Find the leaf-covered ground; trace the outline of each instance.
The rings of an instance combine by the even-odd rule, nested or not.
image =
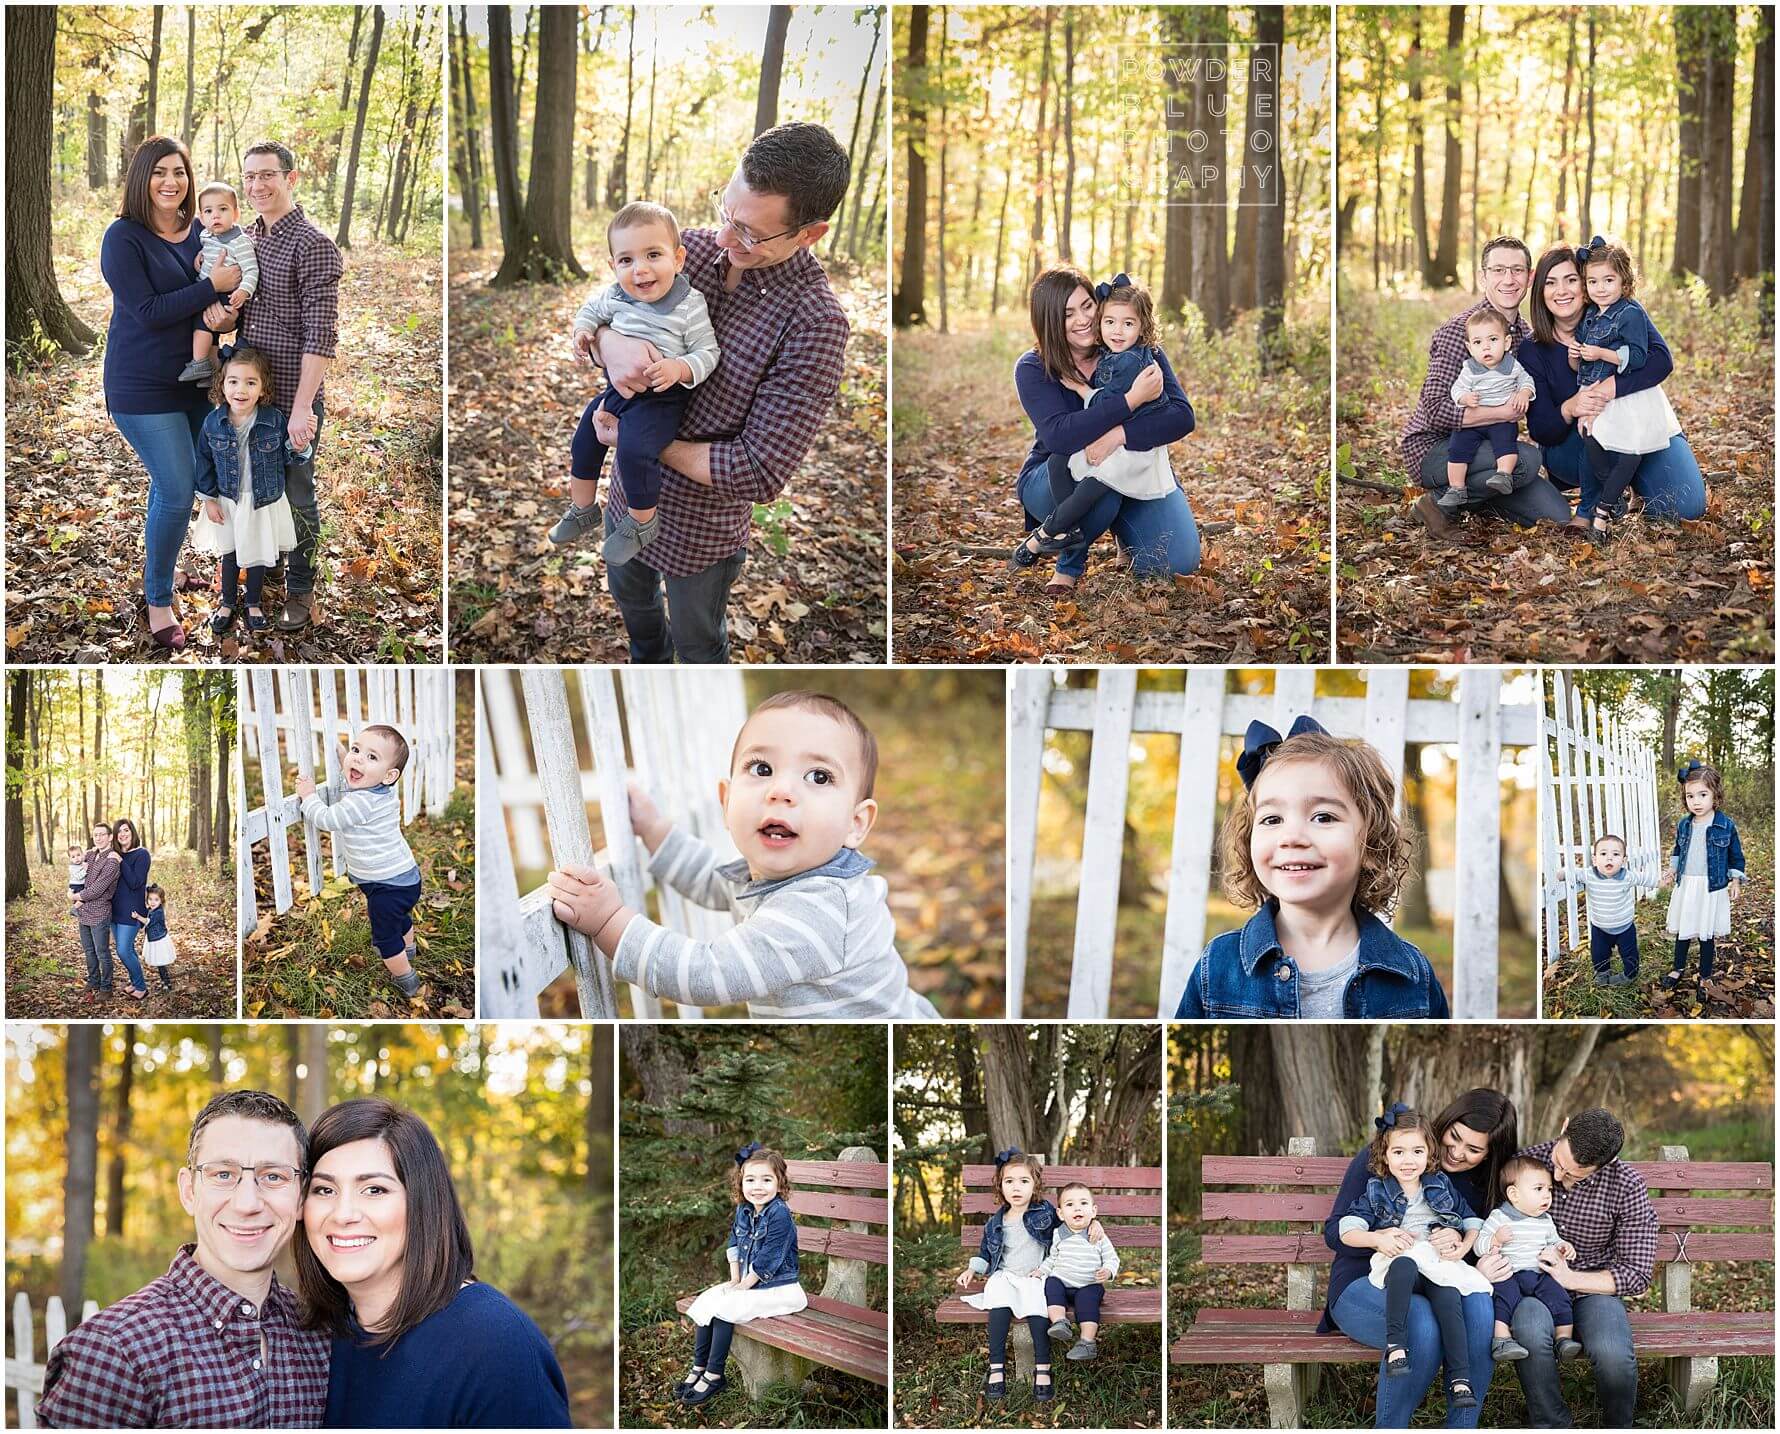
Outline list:
[[[294,904],[281,916],[273,913],[270,860],[256,848],[255,882],[261,917],[243,947],[243,1006],[247,1018],[392,1019],[468,1019],[475,1004],[474,799],[468,788],[459,786],[441,817],[420,816],[403,831],[422,873],[422,894],[412,913],[418,948],[412,965],[423,976],[419,995],[408,999],[393,985],[373,944],[365,899],[345,875],[333,876],[324,856],[324,881],[318,892],[309,890],[300,837],[292,843]]]
[[[582,411],[600,389],[595,371],[576,363],[568,346],[574,314],[595,286],[611,282],[604,272],[564,286],[489,287],[499,255],[455,250],[452,263],[451,434],[452,655],[466,661],[626,661],[623,621],[607,589],[603,560],[593,539],[563,551],[545,537],[567,502],[569,445]],[[733,658],[739,661],[883,662],[885,648],[885,302],[881,284],[824,260],[834,290],[850,320],[840,397],[801,465],[774,503],[756,506],[746,566],[733,591],[728,611]]]
[[[1291,371],[1263,379],[1255,361],[1252,317],[1224,336],[1188,345],[1174,329],[1162,340],[1194,409],[1198,426],[1169,452],[1202,533],[1202,566],[1188,578],[1139,580],[1122,564],[1110,539],[1095,544],[1083,579],[1067,598],[1045,595],[1051,562],[1013,574],[1004,560],[1025,531],[1015,480],[1033,439],[1014,392],[1012,370],[1032,338],[1022,313],[969,317],[949,336],[915,330],[896,335],[893,580],[896,661],[1315,662],[1327,660],[1329,648],[1327,353],[1311,338]]]
[[[1487,516],[1470,514],[1453,541],[1436,540],[1410,509],[1421,488],[1407,489],[1397,443],[1425,376],[1428,339],[1439,324],[1476,301],[1466,292],[1386,299],[1344,288],[1339,311],[1337,437],[1338,659],[1365,662],[1768,662],[1773,657],[1773,344],[1759,334],[1752,289],[1714,306],[1697,287],[1668,286],[1645,300],[1676,357],[1676,374],[1664,385],[1707,480],[1709,503],[1703,518],[1685,523],[1644,518],[1636,505],[1608,547],[1598,548],[1552,524],[1527,531]]]
[[[70,913],[64,865],[31,866],[31,894],[6,904],[6,1011],[11,1020],[113,1019],[232,1019],[237,1016],[235,906],[232,882],[215,865],[201,869],[194,852],[163,847],[155,852],[150,878],[165,889],[169,933],[179,956],[168,972],[174,989],[166,991],[153,971],[145,969],[150,994],[139,1002],[128,997],[129,979],[113,950],[113,995],[90,1004],[85,999],[85,963],[75,920]]]
[[[177,657],[156,647],[148,636],[140,588],[148,474],[106,415],[99,348],[80,360],[59,356],[50,366],[7,375],[6,386],[7,657],[23,663],[442,660],[440,467],[442,333],[439,260],[375,244],[349,251],[341,287],[339,347],[326,381],[326,417],[317,466],[322,533],[314,621],[302,634],[249,633],[241,621],[220,641],[207,628],[215,603],[216,563],[185,548],[179,565],[197,584],[176,598],[190,641]],[[65,296],[88,325],[103,329],[111,299],[98,273],[95,242],[90,256],[58,267]],[[282,600],[282,585],[267,580],[267,610]]]
[[[1686,977],[1672,993],[1661,989],[1660,982],[1673,965],[1674,938],[1667,933],[1666,918],[1672,887],[1636,905],[1640,971],[1633,984],[1617,987],[1597,986],[1589,953],[1586,909],[1579,922],[1582,944],[1579,950],[1567,951],[1543,972],[1542,1011],[1549,1018],[1773,1020],[1775,1007],[1774,892],[1759,876],[1746,886],[1732,909],[1732,934],[1716,942],[1713,978],[1700,983],[1698,943],[1689,945]],[[1751,874],[1774,871],[1773,829],[1765,822],[1752,821],[1742,834]],[[1612,970],[1619,972],[1622,964],[1615,955]]]

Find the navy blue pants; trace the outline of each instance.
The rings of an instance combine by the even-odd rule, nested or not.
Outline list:
[[[1512,1324],[1514,1312],[1524,1298],[1535,1298],[1549,1310],[1554,1328],[1571,1325],[1573,1321],[1573,1305],[1569,1294],[1552,1276],[1540,1269],[1515,1272],[1508,1279],[1493,1284],[1493,1303],[1495,1319],[1505,1324]]]
[[[618,466],[627,508],[652,508],[658,505],[660,490],[659,455],[677,436],[692,390],[677,386],[661,393],[645,390],[628,399],[612,387],[587,405],[571,444],[571,475],[577,479],[598,480],[608,451],[596,435],[592,419],[597,408],[621,418],[617,443]]]
[[[417,881],[406,885],[377,882],[360,883],[360,889],[366,897],[373,940],[380,957],[389,959],[402,954],[406,946],[406,936],[412,926],[411,913],[420,895],[421,883]]]
[[[1639,969],[1639,950],[1635,924],[1618,933],[1609,933],[1591,924],[1590,929],[1591,960],[1597,973],[1604,976],[1610,974],[1613,953],[1617,948],[1627,977],[1635,978]]]
[[[1055,1276],[1048,1276],[1045,1281],[1045,1295],[1048,1305],[1060,1305],[1074,1312],[1078,1323],[1099,1323],[1102,1300],[1105,1292],[1103,1284],[1095,1283],[1072,1289]]]
[[[1013,1321],[1013,1310],[1004,1306],[989,1309],[988,1332],[989,1358],[991,1365],[1006,1365],[1006,1340]],[[1048,1319],[1042,1314],[1025,1317],[1033,1340],[1035,1365],[1048,1367],[1052,1361]]]
[[[1617,513],[1623,496],[1637,473],[1644,455],[1636,453],[1621,453],[1605,449],[1591,434],[1585,437],[1584,442],[1592,473],[1599,490],[1596,507]]]
[[[1514,422],[1501,422],[1487,425],[1459,428],[1453,432],[1448,449],[1448,461],[1469,464],[1486,438],[1496,459],[1518,453],[1517,426]]]
[[[735,1328],[732,1323],[714,1317],[708,1325],[695,1328],[694,1367],[703,1369],[714,1380],[723,1375]]]
[[[1715,939],[1700,939],[1698,942],[1700,954],[1700,978],[1703,980],[1712,978],[1715,958]],[[1675,944],[1672,973],[1678,976],[1686,970],[1689,943],[1688,939],[1677,939]]]

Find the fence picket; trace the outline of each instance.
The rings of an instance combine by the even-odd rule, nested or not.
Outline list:
[[[1041,783],[1010,783],[1007,789],[1008,852],[1006,940],[1007,958],[1005,1017],[1019,1020],[1023,1008],[1025,968],[1036,853],[1037,823]],[[1055,680],[1050,668],[1021,666],[1010,673],[1007,758],[1009,773],[1042,770],[1046,709]]]
[[[1180,715],[1181,740],[1174,824],[1173,848],[1164,929],[1163,960],[1158,997],[1158,1019],[1168,1020],[1175,1012],[1175,995],[1183,989],[1204,942],[1205,906],[1209,895],[1215,831],[1224,675],[1222,668],[1189,668]],[[1211,761],[1189,760],[1192,753],[1211,752]]]
[[[289,848],[283,786],[283,765],[279,757],[279,742],[274,720],[273,671],[257,667],[252,674],[259,727],[266,835],[271,855],[275,911],[282,912],[289,909],[293,899],[289,868]],[[271,760],[264,760],[267,753],[271,753]]]
[[[615,675],[611,669],[584,666],[577,669],[585,723],[594,759],[594,774],[599,783],[600,814],[611,876],[624,902],[634,911],[645,912],[643,870],[638,857],[638,840],[631,826],[625,781],[624,732],[620,722]],[[646,991],[632,985],[632,998],[639,1016],[659,1016],[659,1003]]]
[[[1457,784],[1457,899],[1454,915],[1454,1007],[1472,1018],[1494,1019],[1497,1011],[1498,971],[1493,955],[1499,924],[1499,888],[1501,859],[1500,788],[1499,674],[1484,669],[1466,668],[1459,678],[1460,732]],[[1487,962],[1475,959],[1486,948],[1493,954]]]
[[[566,944],[559,935],[554,962],[548,947],[535,948],[527,941],[519,914],[519,895],[511,851],[505,829],[485,711],[478,706],[477,787],[487,797],[477,802],[478,897],[477,924],[480,976],[479,1015],[490,1019],[535,1018],[539,1013],[538,995],[567,964]]]
[[[1106,1012],[1110,998],[1137,673],[1135,668],[1101,668],[1095,692],[1095,722],[1090,752],[1090,765],[1068,1013],[1070,1019],[1094,1019]]]

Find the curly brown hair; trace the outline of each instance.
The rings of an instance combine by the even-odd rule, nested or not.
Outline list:
[[[1375,1132],[1368,1148],[1368,1169],[1374,1175],[1382,1177],[1391,1175],[1385,1160],[1391,1138],[1401,1133],[1419,1131],[1424,1135],[1427,1145],[1427,1169],[1423,1174],[1432,1174],[1439,1170],[1439,1143],[1434,1134],[1433,1125],[1427,1117],[1414,1110],[1405,1110],[1398,1113],[1395,1125]]]
[[[1636,283],[1632,258],[1629,252],[1620,244],[1608,242],[1601,249],[1589,251],[1583,274],[1586,286],[1587,269],[1603,264],[1611,266],[1619,275],[1622,285],[1622,297],[1628,299],[1634,296]]]
[[[1100,311],[1103,315],[1106,309],[1115,305],[1130,308],[1138,319],[1140,330],[1137,344],[1151,348],[1159,342],[1154,302],[1148,290],[1136,282],[1128,282],[1114,288],[1100,304]]]
[[[756,1151],[742,1164],[732,1164],[728,1181],[733,1203],[739,1206],[745,1202],[742,1193],[742,1178],[747,1165],[762,1163],[768,1164],[772,1170],[778,1185],[778,1195],[788,1199],[790,1192],[790,1186],[787,1163],[784,1157],[775,1150],[763,1148]]]
[[[1003,1178],[1008,1170],[1014,1168],[1025,1168],[1031,1173],[1033,1180],[1032,1200],[1039,1199],[1044,1187],[1042,1163],[1037,1155],[1022,1153],[1011,1157],[997,1169],[995,1180],[995,1192],[1003,1209],[1008,1208],[1008,1202],[1001,1188]]]
[[[1383,916],[1392,911],[1412,863],[1416,845],[1415,833],[1395,810],[1396,787],[1393,777],[1378,753],[1365,742],[1344,740],[1324,732],[1304,732],[1283,740],[1268,759],[1268,769],[1283,762],[1320,762],[1330,766],[1354,802],[1363,826],[1361,868],[1354,899],[1364,910]],[[1270,896],[1253,865],[1250,848],[1255,816],[1254,790],[1245,788],[1232,803],[1221,832],[1222,884],[1226,897],[1239,906],[1258,910]]]
[[[260,377],[262,390],[258,406],[268,406],[274,404],[275,380],[268,358],[258,350],[246,345],[237,345],[226,360],[220,361],[209,388],[208,397],[212,406],[220,408],[226,405],[224,382],[227,370],[232,366],[243,364],[253,367]]]
[[[1702,763],[1699,767],[1687,771],[1684,777],[1678,778],[1678,784],[1683,800],[1683,805],[1685,810],[1685,791],[1688,784],[1698,782],[1704,784],[1712,795],[1714,811],[1721,810],[1723,803],[1723,786],[1721,773],[1715,767]]]

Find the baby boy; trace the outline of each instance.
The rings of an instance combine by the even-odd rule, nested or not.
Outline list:
[[[1510,335],[1507,320],[1491,307],[1472,313],[1466,322],[1466,345],[1469,356],[1451,388],[1452,401],[1460,408],[1494,407],[1509,403],[1520,391],[1531,393],[1537,388],[1532,378],[1509,352]],[[1513,476],[1519,462],[1517,422],[1510,420],[1455,429],[1449,442],[1448,487],[1436,500],[1441,509],[1451,513],[1468,503],[1466,475],[1478,449],[1486,439],[1497,462],[1485,485],[1492,493],[1507,495],[1513,491]]]
[[[259,274],[252,235],[240,227],[238,198],[233,187],[220,181],[207,185],[198,196],[199,217],[205,232],[197,264],[200,277],[207,277],[226,258],[241,270],[241,281],[225,302],[231,312],[238,312],[256,290]],[[212,353],[214,336],[201,320],[193,330],[192,360],[181,372],[178,381],[209,385],[216,371]]]
[[[1525,1359],[1530,1351],[1512,1337],[1510,1326],[1515,1310],[1525,1296],[1536,1298],[1548,1308],[1553,1324],[1557,1359],[1574,1359],[1583,1349],[1573,1337],[1573,1306],[1569,1293],[1539,1264],[1540,1253],[1553,1247],[1568,1260],[1576,1259],[1574,1247],[1561,1239],[1548,1213],[1552,1201],[1551,1172],[1537,1160],[1517,1156],[1504,1164],[1500,1177],[1506,1181],[1506,1200],[1491,1213],[1480,1229],[1475,1248],[1479,1256],[1498,1250],[1508,1261],[1514,1273],[1493,1286],[1495,1321],[1491,1355],[1498,1362]]]
[[[1581,878],[1586,897],[1590,932],[1591,957],[1597,985],[1620,986],[1635,980],[1639,969],[1639,952],[1635,916],[1636,886],[1626,869],[1625,842],[1618,835],[1602,835],[1593,846],[1593,863],[1583,870]],[[1612,956],[1617,949],[1624,969],[1622,974],[1612,973]]]
[[[334,833],[343,850],[347,874],[366,897],[374,945],[392,981],[407,997],[418,995],[422,979],[412,966],[417,945],[410,916],[421,892],[421,871],[402,833],[399,782],[409,757],[409,744],[393,726],[374,724],[362,728],[338,757],[345,784],[318,788],[310,778],[298,776],[295,787],[304,818],[321,830]]]
[[[886,884],[858,850],[875,822],[876,741],[869,729],[845,704],[827,694],[790,690],[765,699],[750,715],[734,743],[728,776],[717,783],[726,827],[742,858],[723,865],[708,845],[666,819],[639,787],[630,788],[630,822],[651,854],[650,875],[694,903],[733,914],[737,924],[715,940],[703,941],[671,931],[625,906],[614,884],[590,867],[574,866],[549,874],[557,919],[589,936],[613,961],[617,978],[684,1005],[717,1006],[746,1001],[751,1016],[835,1019],[939,1019],[933,1005],[909,988],[907,969],[896,949]]]
[[[1043,1278],[1052,1338],[1066,1338],[1070,1332],[1065,1306],[1073,1310],[1079,1322],[1080,1340],[1066,1355],[1070,1361],[1086,1361],[1097,1357],[1097,1338],[1105,1281],[1115,1278],[1120,1267],[1119,1256],[1101,1226],[1091,1230],[1098,1214],[1090,1188],[1079,1182],[1064,1185],[1057,1196],[1062,1224],[1053,1230],[1049,1254],[1036,1270]]]

